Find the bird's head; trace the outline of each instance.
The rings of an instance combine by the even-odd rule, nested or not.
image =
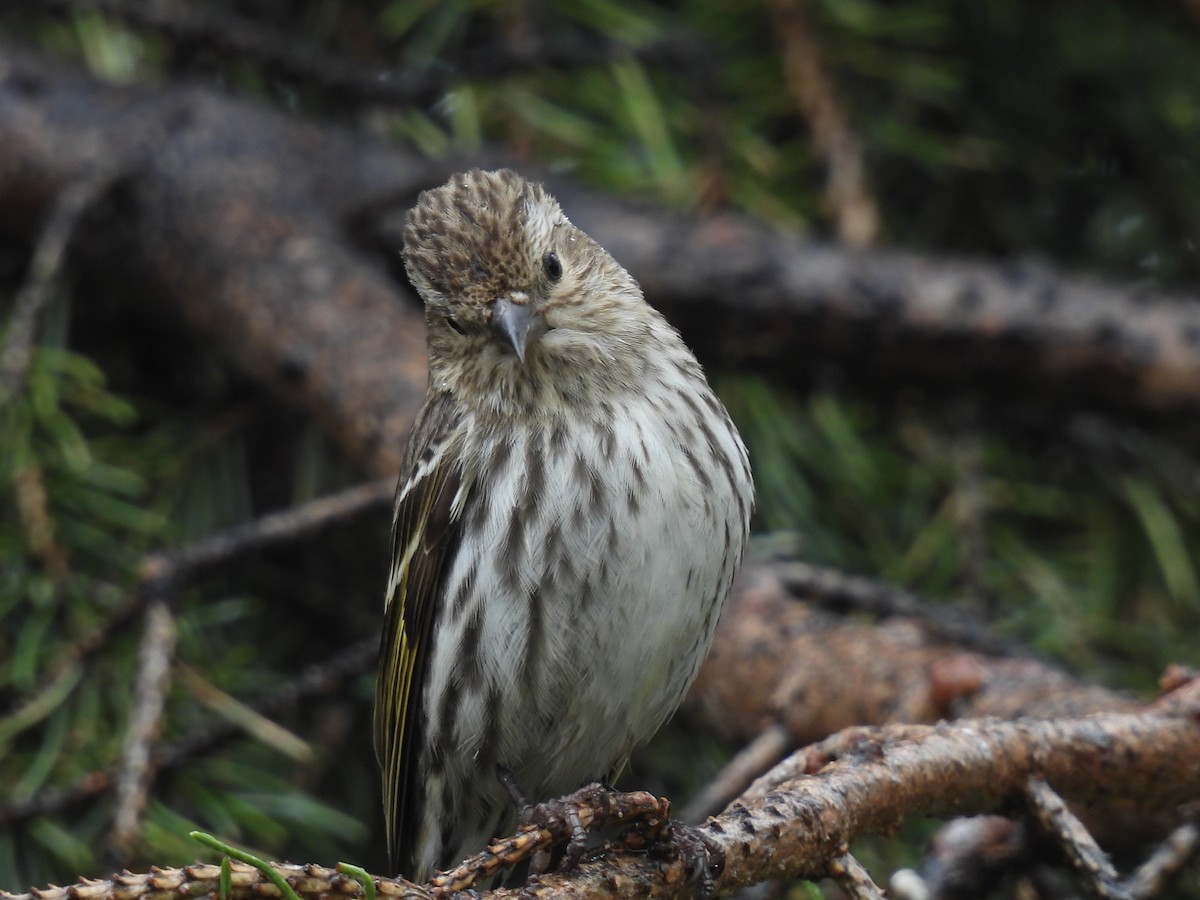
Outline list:
[[[552,196],[514,172],[473,170],[453,176],[446,185],[422,193],[407,219],[404,234],[404,261],[409,277],[425,302],[432,380],[466,396],[477,396],[486,403],[578,401],[598,382],[626,382],[637,376],[638,362],[633,346],[648,339],[651,314],[635,282],[602,248],[570,223]]]

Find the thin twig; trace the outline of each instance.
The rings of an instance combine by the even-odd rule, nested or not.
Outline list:
[[[864,612],[880,618],[901,617],[917,620],[929,636],[968,649],[999,656],[1029,656],[1028,650],[1000,637],[984,622],[968,612],[931,601],[892,583],[831,568],[793,561],[783,561],[770,564],[771,570],[781,579],[788,590],[819,606],[836,611]]]
[[[776,789],[782,784],[800,777],[816,773],[831,761],[854,752],[860,744],[870,745],[873,740],[870,729],[849,728],[829,736],[823,740],[799,749],[783,759],[770,770],[755,780],[737,800],[741,803],[748,803],[759,800]],[[904,726],[891,726],[893,733],[902,731]],[[913,726],[914,734],[919,733],[920,726]]]
[[[0,352],[0,409],[23,391],[42,320],[58,286],[67,249],[81,216],[111,184],[114,176],[111,170],[88,173],[73,180],[60,192],[32,255],[28,277],[16,296],[3,348]]]
[[[29,274],[16,296],[0,356],[0,410],[11,410],[10,406],[24,391],[43,319],[61,282],[64,262],[70,242],[81,216],[112,183],[113,171],[105,169],[101,171],[90,171],[70,182],[58,196],[32,254]],[[42,471],[35,459],[13,473],[18,515],[29,550],[42,561],[49,573],[59,580],[68,573],[68,559],[65,549],[59,546],[54,536],[54,524],[43,483]],[[5,420],[0,427],[12,427]]]
[[[1026,797],[1032,813],[1043,829],[1056,840],[1075,869],[1095,895],[1106,900],[1134,900],[1133,895],[1122,885],[1118,874],[1105,853],[1085,826],[1047,782],[1038,777],[1030,777],[1026,787]]]
[[[874,882],[867,871],[848,850],[844,850],[840,854],[829,861],[828,867],[830,876],[851,900],[884,900],[884,893]]]
[[[1125,882],[1129,891],[1135,898],[1147,898],[1159,896],[1170,881],[1194,860],[1200,852],[1200,826],[1195,822],[1187,822],[1175,829],[1156,849],[1147,860],[1133,872]]]
[[[138,591],[97,627],[71,645],[29,693],[27,699],[12,712],[0,719],[0,740],[5,740],[44,717],[78,681],[83,671],[81,664],[105,646],[114,634],[130,622],[156,597],[168,596],[206,572],[273,544],[295,539],[386,505],[392,498],[393,484],[390,480],[379,480],[354,487],[210,536],[185,547],[147,555],[140,564],[142,583]],[[85,778],[91,790],[95,783]]]
[[[152,763],[152,746],[161,730],[167,695],[171,684],[170,673],[177,637],[175,623],[166,600],[161,598],[151,604],[146,613],[146,627],[138,657],[138,675],[133,694],[133,708],[127,730],[116,781],[116,803],[109,843],[122,856],[128,856],[140,830],[140,823],[154,775]]]
[[[777,764],[794,745],[790,732],[780,723],[772,723],[762,730],[756,738],[740,750],[704,788],[692,799],[679,816],[681,822],[696,823],[723,810],[728,804],[739,797],[754,780]]]
[[[805,13],[804,0],[769,0],[767,5],[783,47],[783,60],[787,85],[812,131],[815,145],[825,160],[828,172],[825,197],[827,206],[835,221],[839,239],[854,247],[868,247],[877,240],[879,228],[879,215],[875,200],[867,188],[862,145],[851,128],[831,80],[823,67],[820,50]]]
[[[360,485],[201,540],[184,548],[146,556],[140,567],[142,583],[137,594],[98,631],[108,637],[146,605],[169,599],[179,588],[216,567],[276,543],[296,538],[384,505],[392,500],[392,482],[381,480]],[[227,721],[197,732],[151,756],[148,763],[137,757],[121,768],[89,773],[68,787],[54,787],[0,806],[0,825],[67,808],[106,791],[119,781],[127,785],[129,809],[137,808],[138,766],[148,765],[144,772],[175,767],[241,732],[240,727]],[[371,637],[353,646],[329,662],[310,667],[297,680],[249,706],[265,716],[354,673],[366,671],[374,663],[378,638]],[[82,641],[70,650],[66,661],[56,666],[53,675],[32,693],[32,699],[0,722],[0,737],[22,729],[47,714],[77,684],[82,672],[81,660],[101,647],[103,640]],[[119,775],[124,770],[135,774],[126,779]]]
[[[300,506],[263,516],[253,521],[201,539],[187,546],[146,556],[139,567],[145,590],[157,590],[166,585],[178,587],[229,561],[274,544],[295,539],[391,503],[395,483],[389,479],[370,482],[310,501]]]
[[[293,681],[247,705],[260,715],[269,716],[291,707],[307,697],[328,692],[333,686],[373,668],[378,650],[378,636],[370,636],[346,648],[328,660],[308,667]],[[37,816],[60,812],[112,789],[118,770],[112,768],[89,773],[70,786],[48,788],[30,797],[13,799],[0,805],[0,828]],[[152,755],[151,766],[159,772],[171,770],[243,733],[241,725],[223,719],[206,728],[193,731],[188,737],[163,747]]]

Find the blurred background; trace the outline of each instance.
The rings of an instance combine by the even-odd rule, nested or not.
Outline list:
[[[868,262],[895,249],[1018,272],[1047,270],[1119,291],[1132,318],[1145,298],[1192,315],[1200,262],[1200,4],[997,0],[787,0],[612,3],[608,0],[300,0],[129,2],[13,0],[0,6],[0,80],[36,105],[36,94],[11,80],[13,53],[38,53],[119,89],[158,94],[195,86],[430,161],[502,157],[604,195],[692,220],[731,215]],[[282,860],[356,863],[385,871],[369,719],[374,675],[360,647],[378,634],[390,514],[386,490],[348,522],[241,558],[189,582],[170,598],[169,625],[143,615],[147,559],[374,477],[309,411],[284,401],[164,308],[129,302],[119,280],[88,279],[33,252],[48,223],[13,204],[0,212],[0,320],[11,349],[21,295],[45,265],[62,269],[39,316],[31,356],[3,399],[0,468],[0,888],[13,890],[150,864],[177,865],[206,854],[185,836],[196,827]],[[1191,402],[1139,405],[1078,393],[961,380],[951,352],[942,370],[909,379],[874,371],[871,344],[849,353],[811,354],[770,367],[743,367],[718,354],[701,359],[749,444],[758,487],[757,554],[786,555],[886,580],[978,614],[1004,635],[1089,681],[1150,696],[1167,663],[1200,664],[1200,581],[1193,551],[1200,539],[1200,436]],[[173,630],[163,714],[153,725],[158,770],[133,831],[114,836],[115,772],[128,739],[140,654],[155,626]],[[733,749],[681,720],[632,765],[629,783],[665,787],[682,803]],[[335,690],[288,693],[311,666],[345,664]],[[876,851],[894,867],[921,852],[920,827]],[[670,315],[700,349],[715,343],[705,321],[682,319],[679,306]],[[0,169],[21,148],[0,142]]]

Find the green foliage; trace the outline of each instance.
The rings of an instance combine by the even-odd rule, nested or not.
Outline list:
[[[1119,2],[1030,4],[1007,0],[965,4],[936,0],[899,4],[831,0],[811,5],[816,35],[852,126],[865,144],[870,184],[879,198],[890,242],[940,252],[1010,256],[1036,254],[1073,266],[1165,285],[1198,275],[1194,249],[1200,230],[1195,199],[1200,190],[1195,148],[1200,132],[1200,71],[1192,63],[1196,29],[1178,5],[1137,10]],[[785,225],[824,228],[821,200],[824,167],[783,78],[778,34],[764,8],[716,2],[664,5],[594,1],[548,4],[534,27],[543,40],[567,42],[590,30],[633,47],[692,40],[694,59],[654,64],[624,60],[569,74],[487,80],[456,88],[448,102],[423,113],[408,110],[395,116],[395,133],[437,154],[473,148],[481,135],[517,142],[537,159],[619,192],[645,194],[685,208],[721,201]],[[503,3],[445,4],[422,16],[422,4],[394,3],[391,32],[411,65],[470,57],[480,33],[500,33],[513,24]],[[469,95],[472,115],[463,121],[459,100]]]
[[[21,394],[0,411],[0,778],[4,804],[18,803],[116,769],[132,710],[141,620],[125,612],[137,604],[138,564],[146,553],[210,533],[254,515],[246,442],[249,417],[201,418],[192,411],[174,414],[148,397],[136,401],[112,391],[96,362],[66,348],[69,302],[63,297],[48,315]],[[147,809],[132,861],[184,864],[198,855],[185,836],[199,825],[279,854],[286,845],[311,858],[351,852],[366,839],[362,821],[297,786],[298,776],[316,780],[329,762],[310,746],[308,762],[280,767],[280,752],[241,738],[226,742],[218,757],[202,757],[158,778],[158,793]],[[250,699],[285,681],[303,653],[304,634],[280,637],[275,613],[258,599],[217,588],[217,595],[188,589],[171,604],[179,640],[173,663],[217,689]],[[0,883],[6,887],[68,881],[80,873],[100,872],[114,806],[103,791],[94,799],[0,829]],[[168,743],[220,723],[178,671],[168,698],[162,739]],[[311,441],[299,440],[306,463],[297,466],[298,499],[336,484]]]
[[[799,401],[756,379],[724,379],[721,390],[751,448],[763,531],[795,531],[800,555],[812,561],[877,575],[935,597],[973,598],[1014,636],[1100,680],[1151,690],[1166,664],[1195,659],[1195,635],[1200,627],[1200,594],[1190,548],[1200,543],[1196,466],[1180,459],[1174,442],[1100,420],[1088,420],[1033,447],[1026,437],[981,429],[970,406],[938,411],[919,401],[885,410],[835,391],[818,391]]]
[[[190,835],[193,839],[221,853],[222,857],[221,886],[222,900],[228,895],[231,878],[227,859],[232,858],[253,866],[270,880],[284,900],[299,900],[299,896],[285,878],[272,868],[268,861],[236,848],[204,832],[193,831]]]
[[[926,397],[865,398],[825,387],[797,396],[754,378],[724,374],[718,385],[748,439],[758,480],[758,530],[788,532],[804,558],[890,579],[934,596],[971,601],[1013,635],[1095,678],[1148,690],[1167,661],[1197,664],[1200,580],[1190,549],[1200,540],[1200,473],[1189,423],[1144,430],[1081,414],[1031,427],[965,400],[938,407]],[[1037,255],[1064,267],[1168,287],[1195,282],[1200,231],[1200,69],[1194,63],[1200,28],[1180,4],[919,0],[814,0],[805,7],[845,117],[864,145],[869,186],[882,212],[886,242],[940,254]],[[147,551],[177,546],[354,477],[307,425],[250,423],[265,410],[222,370],[157,378],[137,368],[127,335],[70,329],[65,298],[46,321],[24,393],[0,411],[0,791],[2,805],[113,767],[122,749],[141,634],[118,615],[134,598],[138,562]],[[728,207],[816,235],[831,230],[823,200],[825,168],[785,77],[769,3],[554,0],[539,4],[421,0],[228,3],[198,5],[253,16],[261,26],[402,72],[448,72],[447,93],[432,105],[371,112],[371,125],[428,155],[445,155],[496,145],[605,189],[693,210]],[[363,677],[345,697],[286,715],[315,761],[301,764],[248,737],[159,774],[135,858],[167,865],[197,856],[187,832],[201,828],[275,856],[362,859],[379,801],[367,734],[371,681]],[[328,536],[317,552],[266,558],[175,597],[178,664],[215,689],[246,702],[279,685],[340,637],[368,632],[373,610],[348,623],[347,597],[377,597],[384,561],[370,562],[372,540]],[[316,87],[288,83],[250,58],[217,54],[179,60],[169,38],[88,13],[22,19],[23,34],[113,80],[164,79],[177,69],[320,116],[345,113]],[[113,807],[107,799],[0,829],[0,887],[48,883],[99,871]],[[608,42],[640,51],[569,71],[536,68],[507,77],[449,77],[522,37],[551,46]],[[182,739],[220,720],[179,677],[169,697],[163,741]],[[341,554],[362,561],[354,577],[305,577],[304,563]],[[641,764],[690,751],[668,739]],[[711,746],[702,746],[700,768],[717,765]]]

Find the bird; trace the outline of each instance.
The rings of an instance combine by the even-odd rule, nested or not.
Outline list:
[[[512,171],[472,169],[420,194],[405,220],[402,255],[408,278],[424,302],[429,370],[427,395],[410,432],[396,494],[374,713],[374,742],[382,772],[384,817],[391,864],[398,874],[419,883],[483,847],[515,824],[518,811],[496,773],[506,771],[526,795],[545,800],[618,775],[633,749],[648,740],[677,709],[704,659],[747,542],[755,498],[750,463],[741,435],[678,331],[646,301],[637,283],[602,247],[572,224],[543,186]]]

